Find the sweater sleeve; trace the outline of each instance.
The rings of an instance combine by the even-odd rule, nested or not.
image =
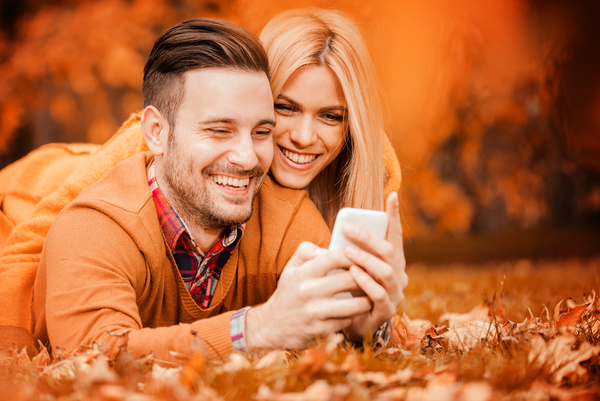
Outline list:
[[[43,340],[46,334],[53,349],[59,347],[71,352],[83,344],[101,343],[106,349],[111,349],[122,341],[122,335],[126,333],[128,350],[135,356],[140,357],[151,352],[158,360],[176,360],[178,355],[190,355],[204,348],[210,358],[221,358],[232,351],[229,323],[233,312],[229,312],[190,323],[178,324],[177,305],[177,289],[169,283],[173,280],[165,279],[172,271],[153,271],[140,251],[135,242],[121,226],[104,214],[90,208],[70,207],[57,218],[48,235],[34,289],[34,334]]]

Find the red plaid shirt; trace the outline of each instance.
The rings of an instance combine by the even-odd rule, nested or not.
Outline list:
[[[196,303],[203,309],[207,309],[214,293],[223,267],[239,243],[244,231],[244,225],[234,227],[220,240],[216,242],[206,254],[199,248],[185,224],[165,198],[158,186],[154,171],[153,162],[148,171],[148,180],[158,215],[161,227],[185,284]]]

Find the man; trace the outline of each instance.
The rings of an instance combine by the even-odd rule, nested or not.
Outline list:
[[[306,193],[278,187],[266,175],[274,153],[271,132],[275,124],[266,55],[257,40],[242,29],[222,21],[201,19],[180,23],[157,40],[145,66],[143,88],[145,103],[141,124],[142,134],[150,151],[125,160],[62,211],[49,231],[34,288],[33,307],[34,335],[53,346],[73,350],[82,343],[101,342],[109,348],[127,334],[129,350],[138,356],[151,352],[159,359],[172,359],[172,352],[187,354],[198,339],[211,357],[223,356],[235,349],[302,348],[318,335],[344,330],[353,339],[358,339],[390,317],[403,289],[390,301],[375,281],[385,280],[374,269],[390,273],[389,264],[362,250],[329,252],[318,247],[326,245],[330,232]],[[336,300],[332,294],[360,287],[370,296]],[[355,242],[372,253],[374,240],[359,232],[354,235]],[[328,278],[329,271],[345,267],[351,270]]]

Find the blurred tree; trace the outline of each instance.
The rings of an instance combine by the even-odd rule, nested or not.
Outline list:
[[[109,0],[97,1],[53,0],[47,1],[30,0],[22,2],[2,2],[3,28],[0,35],[0,74],[2,81],[0,92],[0,154],[4,154],[1,166],[45,143],[58,141],[103,143],[109,137],[130,113],[142,108],[141,86],[143,66],[154,40],[165,30],[181,20],[199,15],[214,16],[228,15],[221,8],[232,1],[152,0]]]
[[[183,0],[0,0],[0,168],[48,141],[104,143],[129,114],[142,108],[141,84],[143,65],[155,38],[176,22],[195,17],[215,17],[232,21],[257,34],[268,19],[284,9],[309,6],[343,9],[355,17],[370,47],[393,118],[388,131],[396,147],[405,172],[403,187],[407,233],[413,237],[437,233],[461,233],[579,222],[600,216],[600,55],[598,51],[597,6],[593,0],[579,0],[567,3],[559,0],[492,0],[482,3],[469,0],[414,2],[398,1],[365,2],[358,0]]]

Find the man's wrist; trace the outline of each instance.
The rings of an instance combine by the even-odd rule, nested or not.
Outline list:
[[[230,332],[233,348],[238,351],[242,352],[247,351],[246,332],[246,315],[248,311],[251,307],[247,306],[235,312],[232,316],[230,323]]]

